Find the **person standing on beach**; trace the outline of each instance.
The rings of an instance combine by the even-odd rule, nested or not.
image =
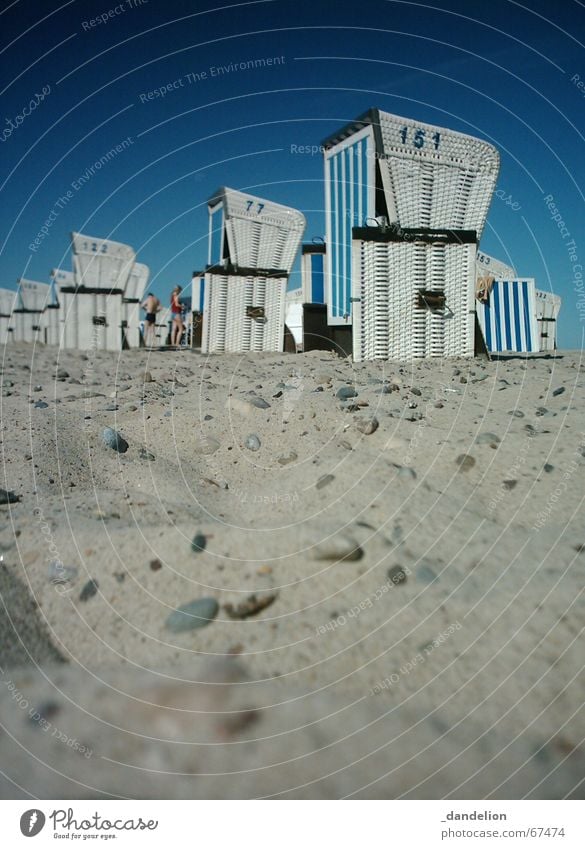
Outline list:
[[[145,344],[152,347],[155,342],[155,334],[156,314],[161,308],[160,302],[153,293],[150,292],[140,307],[146,311],[145,320],[145,331],[144,335],[145,339]]]
[[[180,299],[180,294],[182,291],[182,286],[176,286],[171,293],[171,311],[172,317],[171,340],[171,346],[179,346],[184,331],[184,327],[182,317],[182,305]]]

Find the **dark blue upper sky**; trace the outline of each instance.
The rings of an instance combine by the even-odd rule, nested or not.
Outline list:
[[[582,347],[585,313],[583,204],[585,101],[585,11],[582,2],[437,0],[421,3],[398,0],[360,0],[356,2],[269,0],[239,4],[180,0],[45,0],[2,0],[0,19],[1,104],[0,121],[0,286],[14,288],[20,275],[46,281],[53,266],[70,268],[69,235],[71,229],[132,244],[151,269],[152,288],[165,300],[174,284],[185,284],[206,261],[207,199],[220,184],[240,188],[301,209],[308,219],[307,238],[324,234],[322,155],[295,152],[295,146],[313,146],[370,106],[486,138],[501,150],[501,172],[480,248],[513,264],[521,275],[536,277],[537,287],[558,292],[563,298],[559,335],[560,348]],[[261,67],[239,70],[239,63],[272,59]],[[152,93],[171,85],[163,98]],[[297,270],[292,285],[301,284]]]

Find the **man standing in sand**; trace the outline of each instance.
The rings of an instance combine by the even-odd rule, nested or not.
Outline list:
[[[146,345],[152,347],[155,343],[155,333],[156,315],[161,307],[160,302],[153,293],[149,293],[147,297],[140,307],[146,311],[145,322],[145,331],[144,336]]]

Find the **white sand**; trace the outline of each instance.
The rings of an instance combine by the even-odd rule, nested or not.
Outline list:
[[[0,757],[7,768],[0,795],[57,798],[103,796],[340,798],[347,795],[388,798],[583,797],[583,625],[585,422],[585,369],[577,352],[525,360],[355,364],[327,353],[203,357],[190,351],[83,355],[21,346],[5,350],[2,412],[4,487],[23,496],[20,503],[1,507],[0,546],[4,559],[0,588],[14,627],[0,616],[0,710],[7,733],[0,735]],[[175,635],[164,624],[174,607],[208,595],[222,606],[216,619],[205,628]],[[223,607],[272,590],[275,603],[242,622],[230,619]],[[77,579],[57,587],[49,581],[49,561],[78,569]],[[344,412],[334,393],[343,385],[355,384],[360,412]],[[125,455],[104,447],[103,427],[114,427],[130,444]],[[27,715],[46,702],[54,703],[44,729]],[[361,433],[355,423],[376,416],[380,427],[372,434]],[[79,595],[90,578],[99,582],[98,593],[84,602]],[[394,585],[386,573],[400,565],[408,580]],[[190,550],[196,532],[207,537],[204,552]],[[249,405],[250,391],[271,404],[266,410]],[[262,442],[256,453],[243,446],[250,433]],[[462,470],[455,460],[465,453],[476,462]],[[360,546],[361,559],[337,559]],[[188,684],[211,679],[225,681],[214,687]],[[386,395],[375,380],[398,385]],[[278,460],[293,451],[298,456],[284,466]],[[500,442],[475,441],[492,432]],[[71,741],[85,741],[87,757]],[[237,653],[237,670],[224,660]],[[156,460],[140,459],[143,446]],[[128,694],[168,709],[146,706]],[[57,368],[70,377],[55,381]]]

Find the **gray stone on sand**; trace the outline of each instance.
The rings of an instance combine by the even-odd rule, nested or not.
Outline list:
[[[373,417],[368,418],[362,418],[357,420],[355,424],[356,429],[365,435],[369,435],[374,433],[378,429],[379,425],[377,418]]]
[[[319,490],[325,487],[329,484],[333,482],[334,476],[330,474],[326,474],[319,478],[315,486]]]
[[[190,602],[172,611],[166,620],[165,625],[168,630],[174,633],[180,633],[204,627],[208,625],[216,616],[219,609],[218,602],[213,598],[209,597],[205,597]]]
[[[280,455],[278,458],[278,463],[283,466],[295,462],[298,458],[297,453],[292,449],[288,454],[284,455]]]
[[[120,453],[125,453],[128,449],[129,446],[125,439],[115,430],[109,427],[105,427],[102,432],[102,438],[104,443],[107,447]]]
[[[343,386],[338,389],[336,393],[336,397],[341,400],[346,400],[352,398],[357,397],[358,393],[354,387],[350,386]]]
[[[255,434],[251,434],[246,437],[244,444],[247,449],[253,452],[257,452],[261,447],[261,443],[259,437]]]
[[[455,462],[459,465],[460,471],[467,471],[474,467],[476,463],[475,459],[472,455],[462,454],[457,457]]]
[[[99,584],[97,580],[91,579],[86,583],[82,589],[79,597],[80,601],[84,602],[88,600],[97,594],[99,588]]]
[[[312,560],[319,561],[333,561],[337,562],[346,561],[359,561],[363,556],[363,551],[355,539],[348,534],[342,533],[316,544],[310,551],[310,556]]]
[[[486,432],[478,435],[475,441],[478,444],[487,444],[495,446],[501,442],[500,438],[495,434],[490,432]]]
[[[204,455],[213,455],[220,447],[220,442],[213,437],[202,435],[195,438],[194,449],[197,454]]]

